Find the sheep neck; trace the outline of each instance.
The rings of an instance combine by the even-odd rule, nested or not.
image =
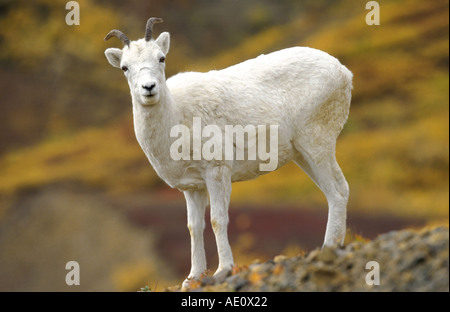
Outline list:
[[[133,112],[134,126],[136,137],[142,149],[152,163],[159,160],[162,157],[168,157],[169,148],[164,148],[170,141],[170,130],[175,123],[174,106],[173,99],[168,89],[165,85],[161,86],[159,103],[151,106],[145,106],[143,105],[133,98]]]

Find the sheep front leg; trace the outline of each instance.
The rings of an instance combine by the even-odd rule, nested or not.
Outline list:
[[[191,270],[189,276],[183,283],[182,288],[188,288],[190,281],[199,279],[201,274],[206,271],[206,258],[205,254],[203,234],[205,226],[204,215],[208,200],[208,194],[206,188],[205,190],[191,191],[184,191],[187,207],[188,227],[191,238]]]
[[[210,197],[211,215],[211,223],[215,236],[219,259],[219,265],[214,275],[214,279],[219,282],[222,282],[231,271],[234,264],[231,248],[228,241],[227,228],[229,219],[228,214],[228,210],[230,201],[231,189],[231,169],[225,166],[215,167],[206,172],[206,183]]]

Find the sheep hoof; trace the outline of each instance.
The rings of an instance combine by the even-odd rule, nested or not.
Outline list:
[[[189,278],[187,278],[183,281],[181,289],[183,291],[184,289],[184,291],[188,290],[192,288],[192,284],[198,281],[198,279],[187,277]]]
[[[222,269],[218,269],[213,276],[214,279],[216,283],[223,283],[227,277],[231,275],[231,268],[220,268]]]

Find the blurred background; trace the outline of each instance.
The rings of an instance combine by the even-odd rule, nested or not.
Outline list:
[[[157,177],[137,143],[133,133],[131,102],[128,85],[121,72],[108,64],[103,53],[109,46],[123,47],[119,40],[102,41],[113,27],[122,30],[133,40],[143,37],[146,20],[152,16],[163,17],[164,23],[155,26],[155,37],[164,30],[172,33],[171,50],[167,57],[166,77],[181,71],[220,69],[258,55],[297,45],[322,49],[337,58],[354,73],[354,90],[350,117],[338,141],[337,158],[350,185],[348,212],[348,232],[370,239],[383,232],[439,222],[448,224],[449,192],[449,0],[404,0],[380,1],[380,26],[367,26],[365,1],[299,0],[174,0],[129,1],[80,0],[80,26],[68,26],[65,22],[67,11],[63,0],[0,0],[0,255],[0,291],[135,291],[146,285],[157,291],[181,282],[188,273],[190,265],[190,245],[183,194],[167,186]],[[256,258],[264,260],[279,254],[293,255],[322,245],[327,216],[327,204],[324,196],[302,171],[292,163],[277,171],[253,181],[233,184],[229,231],[237,265],[247,264]],[[67,286],[65,263],[72,260],[80,262],[81,286]],[[218,264],[212,230],[207,226],[205,233],[208,266],[213,272]]]

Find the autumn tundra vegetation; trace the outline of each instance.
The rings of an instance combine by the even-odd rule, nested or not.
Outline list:
[[[65,0],[4,1],[0,6],[0,26],[7,30],[0,34],[0,81],[2,121],[0,125],[0,281],[0,290],[135,290],[145,285],[157,290],[180,282],[189,270],[190,254],[184,195],[166,185],[148,163],[135,137],[129,88],[120,75],[112,71],[102,52],[113,43],[101,40],[113,28],[120,29],[131,38],[143,37],[143,22],[150,16],[164,16],[164,23],[155,26],[154,39],[167,30],[171,35],[171,47],[165,63],[166,78],[170,78],[180,72],[220,70],[256,57],[295,46],[305,46],[323,51],[335,57],[353,73],[351,113],[339,137],[335,155],[349,185],[347,232],[373,240],[379,234],[436,221],[448,223],[449,98],[448,93],[448,1],[380,1],[380,25],[366,25],[366,2],[321,0],[309,1],[285,0],[205,1],[80,0],[80,25],[68,26],[65,21]],[[258,259],[270,259],[279,254],[290,256],[310,251],[322,245],[327,216],[327,199],[310,178],[293,162],[251,181],[234,183],[229,212],[229,240],[236,265],[244,265]],[[65,264],[71,260],[79,261],[81,269],[81,284],[75,289],[64,284]],[[213,232],[206,226],[204,243],[209,268],[218,265]],[[207,208],[206,220],[211,219]]]

